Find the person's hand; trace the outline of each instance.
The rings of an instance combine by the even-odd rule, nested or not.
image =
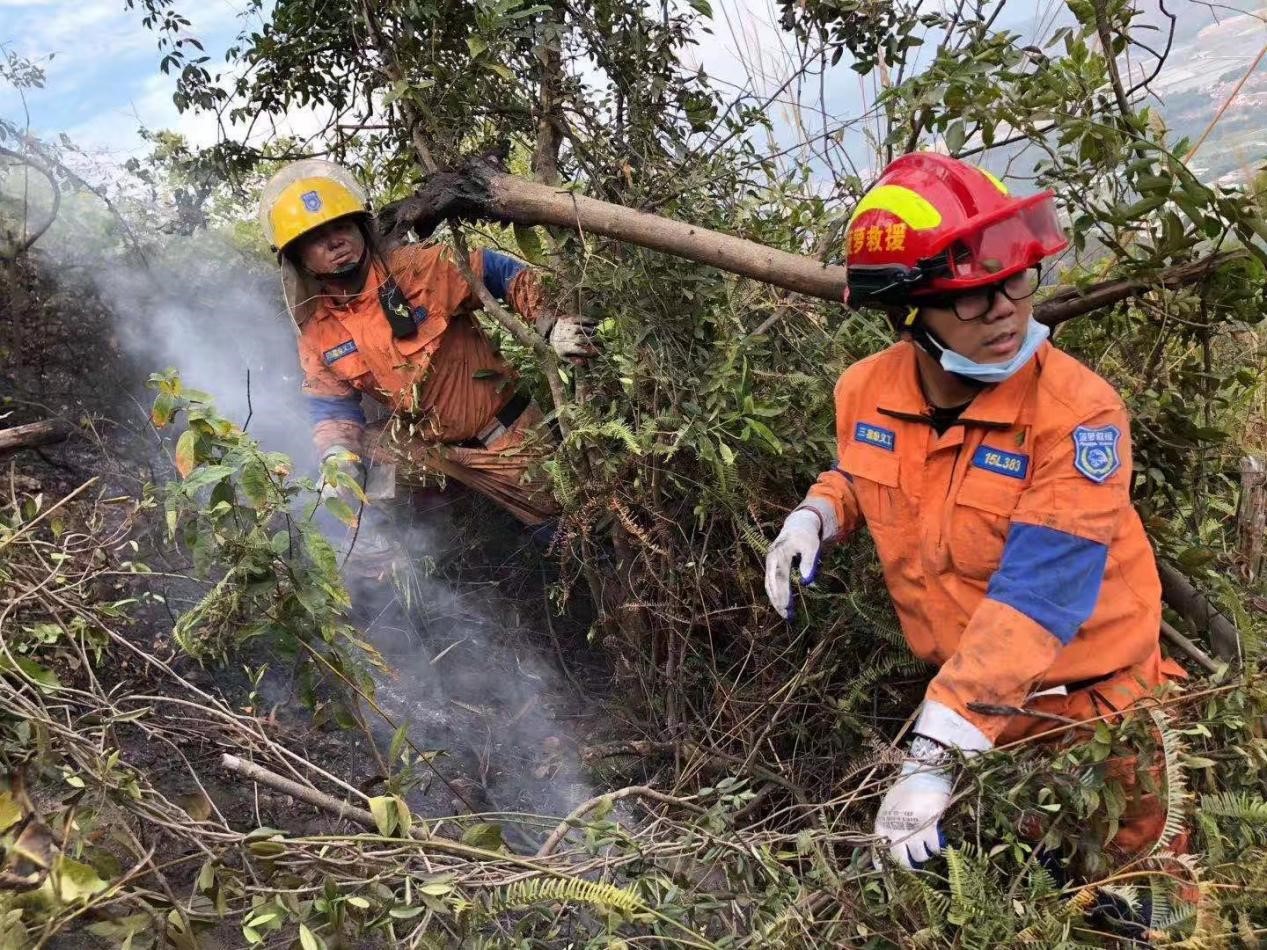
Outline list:
[[[592,318],[578,315],[560,315],[548,332],[547,339],[554,350],[560,357],[574,363],[583,363],[597,354],[596,337],[598,321]]]
[[[886,840],[876,847],[887,847],[894,861],[907,868],[916,867],[943,849],[945,840],[940,829],[940,822],[950,802],[952,789],[951,751],[970,757],[993,748],[993,741],[959,712],[938,701],[927,699],[913,728],[915,737],[896,781],[882,801],[874,826],[876,837]],[[878,852],[874,858],[877,869],[881,866]]]
[[[886,840],[890,855],[895,862],[909,869],[915,867],[941,851],[944,842],[939,823],[950,801],[952,786],[949,768],[934,766],[912,758],[904,762],[898,779],[885,796],[876,817],[874,829],[876,836]],[[879,868],[878,855],[875,862]]]
[[[323,502],[329,499],[338,499],[355,510],[364,500],[364,488],[366,477],[366,467],[358,454],[341,445],[335,445],[326,450],[322,457],[320,496]]]
[[[765,587],[770,603],[777,613],[786,620],[790,620],[792,615],[791,574],[794,562],[799,561],[799,570],[804,584],[812,583],[817,570],[821,541],[822,519],[814,509],[802,507],[793,511],[786,519],[779,534],[769,548],[766,560]]]

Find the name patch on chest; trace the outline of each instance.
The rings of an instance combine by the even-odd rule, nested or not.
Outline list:
[[[323,352],[323,360],[327,366],[331,365],[338,360],[357,351],[357,347],[354,340],[348,340],[338,345]]]
[[[857,422],[855,428],[855,440],[867,444],[872,445],[890,452],[895,451],[895,433],[891,430],[863,422]]]
[[[976,451],[972,459],[972,465],[979,468],[1019,480],[1023,480],[1027,475],[1030,462],[1030,456],[1022,454],[1009,452],[990,446],[982,445]]]

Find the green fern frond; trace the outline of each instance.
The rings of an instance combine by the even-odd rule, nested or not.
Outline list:
[[[962,852],[957,848],[950,847],[945,850],[944,855],[948,870],[948,881],[952,908],[962,917],[967,916],[971,911],[971,902],[966,892],[968,881],[968,871]]]
[[[494,912],[511,908],[524,907],[543,902],[586,904],[606,912],[617,912],[628,917],[647,909],[643,901],[631,891],[604,882],[590,881],[580,878],[534,877],[497,888],[490,898],[490,907]]]
[[[1203,794],[1201,798],[1200,810],[1204,815],[1227,818],[1256,825],[1267,825],[1267,801],[1260,797],[1246,793],[1225,792]]]
[[[749,546],[752,550],[762,557],[766,556],[770,542],[760,528],[747,521],[737,521],[737,527],[741,537]]]
[[[1166,716],[1161,710],[1155,708],[1148,710],[1160,737],[1163,748],[1166,784],[1165,795],[1167,813],[1163,832],[1149,854],[1155,855],[1159,851],[1166,849],[1175,838],[1186,830],[1185,809],[1188,797],[1185,771],[1181,759],[1184,749],[1178,733],[1173,730]]]

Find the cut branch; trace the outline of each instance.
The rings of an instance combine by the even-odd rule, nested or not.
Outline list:
[[[59,422],[47,420],[4,429],[0,429],[0,454],[62,441],[68,436],[68,430]]]
[[[424,238],[445,218],[482,219],[525,225],[549,225],[607,237],[680,257],[798,292],[840,303],[845,287],[845,267],[822,264],[814,259],[686,223],[590,198],[564,189],[527,181],[498,170],[484,157],[453,170],[434,174],[415,196],[383,210],[387,225],[397,236],[411,229]]]

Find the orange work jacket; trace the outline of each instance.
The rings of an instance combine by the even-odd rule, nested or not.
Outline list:
[[[974,712],[969,703],[1020,707],[1035,690],[1093,680],[1144,661],[1156,651],[1159,638],[1161,589],[1153,552],[1129,497],[1131,462],[1129,418],[1120,397],[1105,380],[1047,342],[1013,378],[982,390],[942,436],[930,425],[930,409],[919,384],[914,344],[902,342],[845,370],[835,389],[838,465],[821,475],[808,495],[831,506],[840,540],[864,521],[872,535],[905,637],[915,654],[940,666],[926,696],[957,711],[994,741],[1008,723],[1005,717]]]
[[[452,260],[451,249],[441,245],[407,245],[393,250],[386,265],[408,303],[417,332],[405,337],[394,336],[377,294],[387,271],[376,261],[361,293],[345,301],[321,300],[300,330],[299,353],[304,375],[303,391],[308,403],[319,454],[336,444],[359,452],[365,421],[360,398],[365,393],[395,411],[409,413],[436,442],[456,443],[475,437],[514,396],[516,373],[495,349],[472,314],[481,304]],[[495,297],[502,298],[525,317],[537,318],[543,300],[536,274],[520,262],[491,250],[476,250],[470,256],[470,268]]]

